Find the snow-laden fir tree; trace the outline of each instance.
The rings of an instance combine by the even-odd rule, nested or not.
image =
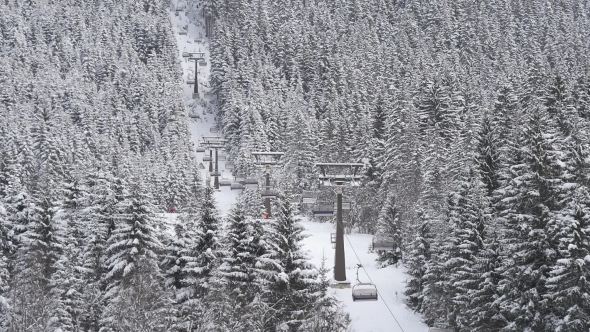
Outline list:
[[[458,184],[459,188],[449,194],[446,221],[450,228],[450,234],[444,238],[446,243],[443,248],[446,252],[447,260],[444,265],[444,275],[448,282],[448,287],[446,291],[452,302],[447,317],[447,321],[453,328],[463,331],[469,329],[465,313],[470,307],[471,293],[478,288],[478,281],[479,271],[475,268],[478,255],[484,248],[485,228],[489,222],[489,213],[488,209],[489,203],[485,198],[484,186],[473,168],[469,168]]]
[[[107,241],[107,263],[109,270],[106,276],[108,280],[105,296],[106,305],[101,320],[101,331],[109,331],[123,329],[137,329],[147,331],[164,331],[169,323],[170,298],[162,286],[162,277],[158,264],[158,254],[163,248],[155,233],[154,226],[156,219],[154,209],[140,184],[136,184],[121,204],[121,214],[115,216],[115,227]]]
[[[512,163],[506,166],[506,182],[498,191],[502,196],[498,204],[498,215],[497,220],[502,226],[503,263],[501,273],[502,279],[499,285],[502,295],[500,302],[501,314],[506,318],[508,325],[504,327],[504,331],[521,331],[525,329],[544,330],[544,319],[550,308],[550,303],[546,296],[549,273],[557,261],[558,249],[554,239],[558,224],[560,205],[560,193],[563,181],[560,177],[562,175],[557,144],[559,141],[554,129],[549,125],[548,117],[543,109],[531,109],[521,135],[520,146],[512,151],[513,157]]]
[[[268,267],[268,271],[263,272],[262,278],[268,282],[265,292],[266,301],[271,309],[269,314],[273,316],[274,320],[269,328],[284,331],[297,331],[317,308],[320,304],[318,289],[319,277],[317,269],[310,263],[308,255],[303,251],[301,242],[306,237],[302,234],[304,229],[299,223],[298,217],[294,216],[291,203],[281,194],[276,198],[274,218],[270,223],[269,232],[267,236],[268,252],[261,258],[261,265]]]
[[[433,241],[433,235],[431,232],[431,220],[429,215],[423,210],[418,211],[419,224],[415,226],[415,237],[408,247],[409,254],[407,255],[405,264],[411,277],[407,282],[405,294],[408,298],[408,306],[418,312],[423,312],[424,293],[425,281],[425,276],[432,258],[431,246]]]
[[[244,203],[240,199],[231,209],[227,218],[228,227],[227,232],[223,239],[222,244],[225,251],[220,265],[217,269],[215,286],[217,290],[207,298],[218,306],[215,323],[221,330],[244,331],[251,331],[250,318],[257,313],[252,310],[251,305],[256,297],[262,292],[262,286],[260,280],[259,265],[260,259],[267,251],[267,245],[264,240],[264,232],[263,221],[246,216]]]
[[[182,304],[181,310],[185,321],[195,329],[209,323],[204,316],[204,312],[207,312],[207,306],[209,292],[215,292],[212,285],[213,274],[221,260],[222,252],[219,243],[221,236],[221,221],[214,197],[214,190],[208,182],[204,188],[203,198],[198,217],[198,221],[191,232],[192,238],[187,238],[187,243],[179,252],[179,259],[183,264],[179,272],[181,276],[181,287],[178,291],[178,299]]]
[[[402,241],[400,219],[399,211],[396,205],[396,200],[394,194],[389,194],[379,214],[377,236],[392,240],[394,246],[392,251],[377,251],[378,256],[377,260],[381,266],[393,265],[398,263],[402,257]]]

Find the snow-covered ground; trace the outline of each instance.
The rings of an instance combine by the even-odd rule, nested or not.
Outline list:
[[[350,315],[352,322],[352,326],[356,332],[396,332],[401,331],[385,304],[387,304],[405,332],[428,332],[428,327],[420,321],[420,317],[407,307],[403,302],[405,297],[403,293],[407,276],[403,267],[397,267],[390,266],[379,270],[375,260],[377,255],[368,251],[372,236],[364,234],[348,234],[345,238],[345,250],[347,279],[354,285],[356,281],[356,267],[358,263],[362,264],[372,280],[377,286],[380,297],[379,301],[352,301],[351,289],[335,289],[336,296],[344,303],[345,309]],[[330,240],[330,233],[335,233],[335,226],[329,223],[320,223],[310,221],[303,217],[301,223],[306,229],[307,237],[304,241],[304,246],[309,252],[315,265],[319,267],[322,257],[326,257],[328,266],[333,265],[334,259],[334,252]],[[359,269],[359,278],[361,282],[369,282],[369,279],[363,269]]]
[[[376,302],[352,302],[351,289],[333,290],[342,301],[352,320],[353,327],[356,332],[376,332],[381,331],[394,332],[401,331],[383,302],[385,301],[401,325],[405,332],[426,332],[428,329],[426,325],[420,322],[420,317],[407,308],[403,301],[404,282],[406,278],[403,268],[390,267],[377,270],[375,262],[376,255],[368,252],[368,247],[371,241],[371,235],[353,234],[348,236],[362,263],[380,292],[380,300]],[[198,70],[200,99],[201,103],[196,109],[200,118],[190,120],[190,128],[193,142],[197,148],[203,136],[223,136],[221,132],[214,134],[209,132],[214,123],[215,106],[211,99],[204,99],[204,92],[210,91],[209,81],[210,67],[208,42],[204,32],[204,22],[200,21],[195,24],[191,24],[183,11],[177,17],[171,9],[170,15],[173,28],[177,37],[178,55],[182,62],[183,72],[184,96],[188,114],[190,105],[196,101],[192,99],[193,85],[186,84],[186,80],[194,77],[195,64],[182,57],[182,52],[203,52],[208,66],[199,66]],[[333,225],[326,223],[317,223],[309,221],[304,218],[302,222],[309,237],[304,240],[305,247],[310,253],[313,263],[319,267],[323,254],[327,259],[328,266],[334,262],[334,253],[330,241],[330,233],[334,232]],[[226,214],[233,204],[241,191],[221,186],[215,197],[222,215]],[[357,260],[349,242],[345,241],[347,277],[354,285]],[[233,179],[230,171],[225,169],[225,162],[221,161],[218,166],[223,178]],[[208,177],[208,162],[202,162],[203,153],[198,153],[198,159],[206,168],[202,170],[203,180]],[[366,273],[361,268],[358,278],[363,282],[369,282]],[[187,35],[178,35],[185,25],[188,29]],[[174,223],[172,216],[168,216],[168,223]]]
[[[218,136],[223,139],[222,132],[214,133],[210,132],[211,127],[215,125],[214,117],[215,111],[215,106],[211,98],[204,98],[205,92],[210,92],[210,87],[209,80],[211,64],[209,60],[209,45],[204,30],[204,21],[199,21],[196,25],[190,22],[184,11],[175,16],[174,10],[170,10],[170,14],[173,30],[177,38],[178,55],[181,60],[183,71],[183,84],[185,103],[187,106],[187,114],[190,114],[189,105],[196,102],[198,105],[195,113],[201,117],[191,119],[189,124],[193,142],[197,148],[203,136]],[[195,62],[186,60],[182,56],[182,52],[203,52],[205,56],[206,66],[198,66],[199,94],[199,99],[192,99],[193,86],[186,83],[187,79],[194,79]],[[215,196],[222,215],[225,215],[239,194],[239,190],[231,190],[229,186],[222,186]],[[220,161],[218,170],[222,173],[222,178],[233,180],[232,172],[225,169],[225,162]],[[202,171],[202,178],[206,180],[209,173],[208,162],[201,161],[205,153],[198,153],[198,160],[206,167]],[[185,26],[189,28],[186,35],[180,35],[179,33]],[[211,183],[213,186],[213,178],[211,178]],[[175,1],[174,6],[180,1]]]

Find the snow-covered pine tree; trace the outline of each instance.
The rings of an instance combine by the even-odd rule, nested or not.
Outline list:
[[[433,235],[430,228],[431,220],[429,215],[424,210],[418,210],[418,223],[415,227],[415,237],[408,247],[408,253],[405,264],[411,277],[407,282],[405,294],[408,298],[408,306],[418,312],[423,312],[425,277],[428,268],[432,258],[431,245],[433,241]]]
[[[261,276],[269,282],[266,296],[274,320],[269,328],[287,331],[297,331],[312,314],[320,303],[319,296],[314,290],[318,288],[319,278],[318,271],[308,262],[309,258],[302,248],[302,241],[305,237],[302,233],[304,229],[299,223],[292,210],[292,206],[288,199],[281,192],[275,202],[276,211],[275,217],[270,223],[270,232],[267,236],[269,248],[268,253],[264,255],[261,261],[262,265],[271,266],[268,270],[276,272]]]
[[[447,260],[444,264],[444,275],[448,281],[448,288],[446,292],[451,300],[447,317],[448,323],[454,328],[462,331],[468,329],[468,319],[465,314],[466,310],[470,309],[470,297],[472,292],[478,288],[478,272],[475,268],[475,263],[480,251],[484,249],[484,240],[485,228],[489,221],[489,202],[485,199],[484,185],[480,180],[477,173],[473,168],[469,168],[462,178],[456,191],[450,193],[448,199],[447,222],[450,228],[450,234],[445,239],[444,249],[446,253]]]
[[[549,309],[546,296],[547,290],[546,284],[551,269],[557,261],[557,245],[554,240],[560,206],[561,170],[555,130],[548,125],[548,117],[544,109],[532,109],[521,134],[520,147],[512,150],[513,160],[507,167],[506,183],[498,190],[502,195],[498,205],[498,221],[502,226],[503,260],[501,273],[502,279],[499,284],[502,294],[500,306],[501,313],[509,323],[503,330],[510,331],[519,331],[525,329],[544,330],[544,318]]]
[[[107,331],[123,329],[136,329],[146,331],[162,331],[170,324],[169,317],[170,298],[162,286],[162,276],[159,269],[157,253],[161,251],[162,246],[155,233],[154,224],[156,222],[154,208],[151,204],[140,183],[136,183],[126,200],[121,203],[121,213],[116,218],[115,228],[107,241],[108,247],[108,257],[106,261],[109,271],[106,275],[108,283],[105,295],[106,306],[101,319],[101,331]]]
[[[250,331],[250,316],[255,315],[250,306],[255,298],[262,292],[262,286],[259,279],[258,267],[261,256],[267,252],[267,246],[264,240],[264,231],[261,220],[245,216],[245,207],[243,201],[238,201],[231,209],[227,219],[228,225],[227,232],[223,240],[223,244],[225,252],[220,265],[217,270],[216,277],[220,279],[215,284],[223,288],[207,298],[217,305],[216,324],[220,329],[229,329],[233,331]]]
[[[381,210],[377,223],[377,229],[378,235],[393,240],[394,246],[393,251],[377,251],[378,256],[377,260],[381,266],[393,265],[398,263],[402,258],[402,241],[400,219],[399,211],[396,205],[396,199],[393,194],[389,194]]]
[[[203,201],[200,208],[199,219],[191,233],[192,239],[187,239],[187,245],[179,251],[180,259],[184,263],[180,270],[181,278],[181,287],[178,291],[178,299],[182,305],[182,319],[194,328],[201,327],[208,323],[203,317],[207,309],[207,301],[209,293],[212,289],[212,282],[213,274],[220,262],[222,253],[219,246],[221,222],[214,197],[214,190],[208,182],[204,190]]]

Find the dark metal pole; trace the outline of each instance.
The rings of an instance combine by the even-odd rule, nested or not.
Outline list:
[[[346,281],[345,259],[344,242],[344,231],[343,227],[342,206],[342,199],[343,182],[336,182],[337,200],[337,218],[336,239],[335,258],[334,279],[337,281]]]
[[[197,72],[198,68],[199,60],[195,59],[195,87],[193,91],[193,93],[199,94],[199,79],[197,77]]]
[[[272,217],[271,212],[271,205],[270,198],[266,197],[268,198],[265,198],[265,205],[266,211],[268,215],[267,217],[270,218]],[[270,166],[267,165],[266,168],[266,190],[269,190],[270,188]]]
[[[213,151],[214,150],[210,149],[210,154],[211,160],[209,166],[209,172],[212,172],[213,170]]]
[[[215,189],[219,189],[219,185],[218,168],[218,148],[215,148],[215,176],[216,174],[214,181],[214,185]]]

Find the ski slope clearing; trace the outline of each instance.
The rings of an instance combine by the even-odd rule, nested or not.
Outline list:
[[[203,136],[218,136],[223,139],[221,132],[215,133],[210,132],[211,127],[215,125],[215,101],[212,97],[205,98],[205,93],[211,93],[209,83],[210,69],[209,46],[204,30],[204,25],[203,21],[191,22],[184,11],[175,16],[174,8],[182,1],[174,1],[169,11],[172,27],[177,39],[178,55],[182,65],[183,73],[183,89],[187,113],[191,118],[189,125],[193,143],[198,147]],[[193,99],[193,85],[186,83],[188,79],[194,79],[195,62],[189,61],[182,56],[184,52],[203,52],[207,66],[198,66],[199,98]],[[226,215],[239,194],[239,190],[232,190],[226,186],[220,188],[215,197],[222,216]],[[205,153],[198,153],[198,161],[205,167],[201,172],[202,178],[206,181],[209,171],[209,163],[201,161]],[[222,174],[222,178],[233,179],[231,172],[225,169],[225,161],[219,161],[219,170]],[[182,30],[187,31],[186,35],[179,34]],[[210,178],[211,183],[213,186],[213,178]]]
[[[346,270],[348,280],[354,285],[356,278],[356,266],[359,261],[364,267],[371,279],[377,286],[380,297],[378,301],[361,301],[353,302],[350,289],[334,289],[335,294],[345,305],[345,309],[350,315],[352,322],[352,328],[357,332],[396,332],[401,331],[384,302],[385,301],[405,332],[428,332],[427,324],[422,323],[419,316],[407,307],[404,302],[405,298],[403,293],[407,276],[403,267],[397,267],[390,266],[379,270],[375,260],[377,255],[368,251],[373,236],[365,234],[348,234],[345,238]],[[324,254],[328,266],[333,265],[334,253],[330,240],[330,233],[335,232],[335,226],[329,223],[321,223],[310,221],[306,218],[302,218],[301,224],[307,229],[305,233],[309,236],[304,241],[304,248],[310,252],[312,263],[319,267]],[[369,282],[369,278],[363,269],[359,269],[359,278],[361,282]]]
[[[375,302],[352,302],[351,289],[333,290],[338,298],[343,302],[352,322],[352,328],[357,332],[401,331],[383,301],[384,299],[405,332],[426,332],[429,328],[420,321],[420,317],[405,306],[403,293],[406,277],[403,268],[388,267],[383,269],[377,269],[375,261],[376,255],[367,251],[373,236],[360,234],[347,235],[362,263],[380,292],[380,300]],[[183,11],[178,16],[174,16],[175,3],[170,11],[170,17],[177,40],[178,54],[183,70],[183,85],[187,114],[192,117],[189,124],[193,142],[197,148],[203,136],[224,136],[220,133],[210,133],[210,129],[215,123],[215,97],[204,98],[205,92],[210,92],[209,82],[210,64],[208,42],[204,32],[204,25],[203,21],[191,22]],[[312,262],[319,268],[323,255],[327,258],[328,267],[334,262],[334,253],[330,241],[330,233],[334,232],[334,226],[327,223],[316,223],[303,218],[302,222],[309,236],[304,242],[305,247],[310,253]],[[183,52],[204,52],[207,66],[198,66],[199,90],[200,94],[198,99],[192,99],[193,86],[186,83],[187,79],[194,78],[195,63],[182,57]],[[229,187],[221,187],[215,197],[222,215],[226,215],[240,193],[239,189],[231,191]],[[345,241],[348,280],[354,284],[356,276],[356,265],[358,261],[349,242]],[[223,177],[232,179],[231,172],[225,169],[225,162],[219,161],[219,170]],[[198,153],[198,160],[206,167],[202,171],[203,179],[207,179],[208,171],[208,162],[202,162],[203,153]],[[359,272],[359,277],[362,282],[370,281],[362,268]],[[175,216],[167,216],[169,227],[176,222]],[[186,36],[178,33],[188,27]]]

